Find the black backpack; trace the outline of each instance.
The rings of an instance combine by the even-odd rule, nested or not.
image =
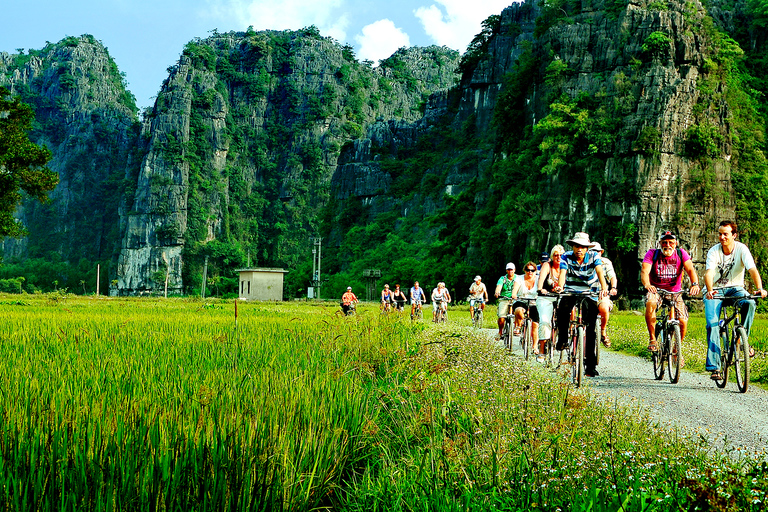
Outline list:
[[[677,272],[675,276],[675,281],[679,277],[682,272],[683,266],[682,253],[681,249],[678,247],[675,249],[677,254],[679,265]],[[655,264],[662,255],[662,249],[656,248],[654,253],[652,263],[652,267],[655,272]]]

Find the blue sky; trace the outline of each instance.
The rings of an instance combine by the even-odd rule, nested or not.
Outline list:
[[[127,80],[140,108],[151,106],[169,67],[176,63],[185,44],[196,37],[206,38],[214,28],[220,32],[241,31],[252,25],[255,30],[276,29],[297,29],[311,25],[317,26],[324,35],[355,47],[357,58],[378,62],[403,46],[444,45],[463,52],[470,41],[481,29],[481,22],[491,14],[498,14],[514,0],[191,0],[40,0],[32,2],[8,2],[3,8],[4,25],[0,33],[0,52],[17,53],[17,48],[40,49],[49,41],[54,43],[68,36],[91,34],[106,46]]]

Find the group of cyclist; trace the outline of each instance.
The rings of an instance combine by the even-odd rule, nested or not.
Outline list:
[[[600,319],[601,342],[608,348],[612,345],[606,329],[617,291],[617,277],[611,261],[603,255],[604,251],[599,243],[591,241],[587,233],[578,232],[565,243],[572,248],[567,252],[562,245],[555,245],[550,252],[541,254],[539,264],[529,261],[523,267],[523,274],[517,276],[515,264],[510,262],[496,284],[494,295],[498,300],[498,329],[500,338],[510,309],[514,317],[514,333],[518,334],[527,313],[532,322],[533,349],[539,360],[543,359],[546,341],[551,337],[553,327],[557,329],[556,350],[562,350],[568,342],[568,331],[572,310],[582,298],[578,294],[592,292],[582,304],[582,316],[586,324],[585,375],[591,377],[598,376],[595,345],[597,337],[597,320]],[[745,288],[745,272],[749,274],[759,296],[764,297],[768,294],[762,287],[762,281],[749,249],[737,240],[738,228],[735,222],[725,219],[718,227],[719,242],[709,250],[706,257],[704,283],[706,290],[704,300],[708,345],[706,367],[713,380],[721,380],[719,329],[719,318],[723,297],[746,297],[739,302],[746,332],[749,337],[756,307]],[[689,315],[681,293],[684,274],[690,279],[689,296],[697,296],[702,290],[690,254],[678,246],[677,235],[667,230],[658,239],[658,248],[650,248],[643,257],[640,280],[645,291],[645,319],[649,335],[648,350],[654,352],[659,350],[656,334],[656,312],[661,299],[659,290],[675,294],[673,307],[680,324],[681,339],[685,337]],[[416,281],[407,296],[397,284],[393,291],[385,284],[381,297],[382,304],[402,311],[406,302],[410,299],[412,316],[427,300],[426,293]],[[478,274],[469,289],[470,318],[474,317],[474,308],[484,308],[489,299],[488,290]],[[433,320],[452,300],[444,282],[440,282],[432,292]],[[557,326],[551,325],[556,304]]]

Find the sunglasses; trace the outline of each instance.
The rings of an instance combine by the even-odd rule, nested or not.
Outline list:
[[[533,268],[528,268],[524,270],[527,272],[534,272],[537,270]]]

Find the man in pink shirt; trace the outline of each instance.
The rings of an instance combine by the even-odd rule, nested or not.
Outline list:
[[[642,263],[641,276],[641,281],[647,292],[645,317],[649,335],[649,342],[648,349],[655,352],[659,348],[655,337],[656,309],[660,299],[657,288],[673,293],[682,291],[683,270],[687,273],[691,282],[690,295],[699,295],[700,289],[697,275],[689,254],[683,249],[677,249],[677,237],[669,231],[665,231],[659,239],[660,249],[650,249],[645,255]],[[685,337],[688,318],[688,312],[681,295],[675,302],[675,314],[680,323],[681,340]]]

